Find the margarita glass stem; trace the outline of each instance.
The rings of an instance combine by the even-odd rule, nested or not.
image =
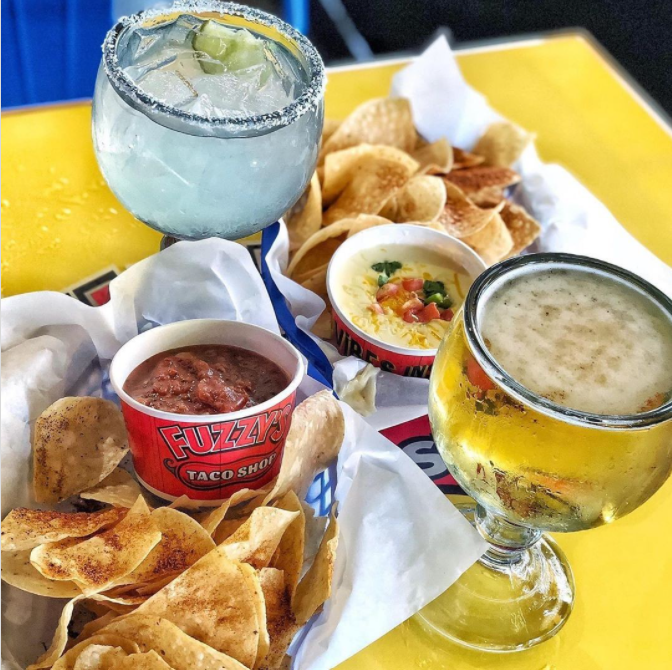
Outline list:
[[[519,563],[524,557],[527,551],[540,540],[542,533],[537,530],[512,523],[503,517],[493,513],[480,505],[476,506],[475,525],[482,537],[491,545],[479,561],[485,565],[495,569],[499,569]]]

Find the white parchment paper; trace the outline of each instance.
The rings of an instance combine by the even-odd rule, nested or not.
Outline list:
[[[277,332],[278,327],[268,295],[246,249],[234,243],[214,239],[178,244],[135,265],[111,283],[111,302],[102,307],[88,307],[68,296],[44,291],[2,300],[2,514],[19,505],[35,507],[30,490],[31,426],[37,416],[52,402],[66,394],[108,394],[104,372],[111,357],[124,342],[146,328],[188,318],[215,318],[245,320]],[[295,669],[328,669],[343,661],[393,628],[441,593],[484,552],[484,542],[426,476],[399,448],[387,441],[344,404],[347,422],[346,438],[337,466],[340,534],[332,599],[304,636],[295,656]],[[23,667],[42,653],[51,639],[63,601],[32,596],[3,584],[2,625],[3,668]],[[305,397],[323,387],[308,378],[299,389]]]
[[[529,146],[514,167],[523,177],[512,198],[523,205],[542,224],[542,235],[529,251],[552,251],[582,254],[610,262],[630,270],[648,280],[667,294],[672,294],[672,269],[642,245],[623,228],[605,206],[570,173],[559,165],[543,164],[533,146]],[[431,142],[445,136],[453,144],[465,149],[471,149],[489,124],[503,118],[488,105],[483,95],[471,88],[463,78],[454,55],[445,37],[439,37],[411,64],[395,75],[390,94],[410,99],[417,131]],[[377,377],[376,412],[366,418],[369,423],[379,429],[405,422],[426,413],[428,380],[402,378],[382,371]],[[282,229],[268,255],[269,268],[276,283],[287,299],[298,326],[308,332],[325,307],[321,298],[281,275],[288,258],[287,234],[282,223]],[[335,377],[342,386],[363,367],[339,356],[334,347],[322,344],[335,367]]]

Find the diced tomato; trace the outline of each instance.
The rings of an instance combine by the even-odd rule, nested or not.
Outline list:
[[[384,314],[384,311],[381,305],[377,303],[373,303],[369,305],[368,304],[367,309],[376,314]]]
[[[445,321],[452,321],[454,314],[452,310],[451,309],[447,309],[440,312],[440,318]]]
[[[422,290],[425,281],[421,278],[407,278],[402,280],[402,284],[404,289],[412,292]]]
[[[483,391],[491,390],[495,388],[495,384],[491,380],[473,357],[469,356],[467,363],[467,376],[470,383]]]
[[[399,292],[399,284],[393,283],[388,282],[378,289],[376,296],[377,301],[380,302],[386,299],[395,295]]]
[[[413,297],[406,301],[402,306],[402,311],[406,311],[410,310],[411,311],[416,312],[424,308],[424,303],[418,297]]]
[[[419,321],[417,312],[410,310],[406,310],[403,314],[403,320],[408,323],[415,323]]]
[[[435,303],[430,303],[425,306],[419,314],[419,320],[424,323],[426,323],[434,319],[440,318],[440,311]]]

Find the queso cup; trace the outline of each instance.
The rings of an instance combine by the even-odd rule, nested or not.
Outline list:
[[[485,263],[470,247],[445,233],[419,225],[407,224],[390,224],[368,228],[347,239],[337,250],[329,263],[327,275],[327,289],[333,312],[336,342],[339,352],[343,356],[354,355],[386,371],[405,376],[428,378],[438,349],[422,349],[397,346],[380,340],[356,326],[344,313],[339,304],[337,288],[350,281],[349,277],[344,276],[344,267],[352,256],[368,249],[376,249],[391,245],[423,250],[428,249],[446,260],[452,267],[456,267],[469,276],[472,281],[486,268]]]
[[[205,319],[183,321],[155,328],[140,334],[121,347],[112,361],[110,369],[111,384],[120,398],[136,474],[142,485],[159,497],[171,501],[182,495],[201,501],[203,505],[217,505],[242,488],[261,488],[278,474],[285,442],[295,404],[296,390],[305,373],[304,361],[298,351],[280,336],[258,326],[232,321]],[[161,411],[141,404],[124,391],[123,386],[130,373],[140,364],[155,354],[184,346],[210,344],[232,345],[258,353],[273,361],[289,375],[290,382],[282,392],[264,403],[231,413],[208,415],[188,415]]]

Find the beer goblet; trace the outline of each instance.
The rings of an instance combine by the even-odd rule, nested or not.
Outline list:
[[[623,290],[632,291],[643,314],[650,310],[660,317],[660,341],[637,343],[644,347],[658,345],[672,357],[672,300],[647,282],[616,266],[589,258],[565,254],[539,254],[509,259],[488,269],[473,283],[463,306],[439,348],[430,380],[429,413],[435,443],[451,474],[476,502],[472,520],[490,546],[482,558],[443,594],[418,614],[423,622],[450,639],[477,649],[505,652],[526,649],[555,635],[568,619],[574,600],[574,580],[566,557],[551,538],[541,533],[585,530],[615,521],[644,503],[666,481],[672,467],[672,378],[667,392],[657,394],[656,402],[630,414],[599,414],[570,407],[533,392],[511,376],[492,353],[492,343],[483,336],[483,319],[492,295],[527,273],[593,273],[598,282],[617,282]],[[596,348],[612,346],[608,335],[596,333]],[[672,358],[650,362],[664,370],[672,371]],[[590,310],[584,327],[590,332]],[[632,351],[626,342],[622,355]],[[613,393],[623,393],[625,387],[613,389]]]

